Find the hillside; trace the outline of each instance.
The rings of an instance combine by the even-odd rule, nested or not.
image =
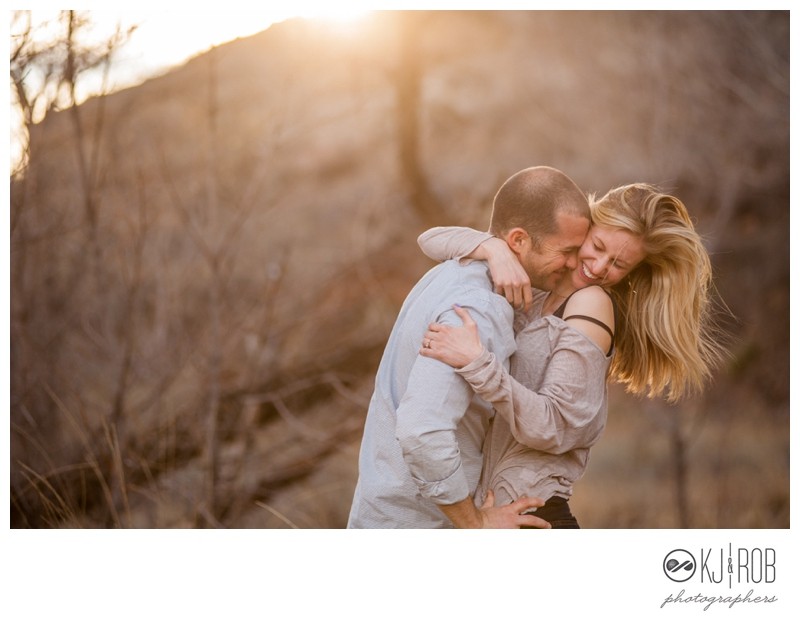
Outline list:
[[[675,408],[636,400],[614,389],[608,430],[574,499],[585,527],[789,527],[789,12],[506,12],[378,13],[357,32],[345,33],[311,21],[293,20],[210,51],[143,85],[86,102],[78,110],[86,138],[80,142],[70,110],[50,115],[32,131],[30,165],[11,187],[11,510],[13,527],[343,527],[355,482],[358,442],[380,353],[404,295],[431,264],[418,250],[415,237],[430,224],[487,225],[492,196],[503,179],[524,166],[546,164],[565,170],[585,191],[601,193],[618,184],[642,180],[663,185],[685,201],[712,251],[718,291],[736,319],[723,319],[732,336],[732,359],[706,395]],[[675,482],[694,505],[714,505],[687,523],[676,513]],[[689,464],[690,479],[677,482],[673,468],[677,448]],[[598,509],[594,496],[605,492],[613,503]],[[92,167],[80,168],[79,147]],[[735,489],[754,488],[744,499]]]

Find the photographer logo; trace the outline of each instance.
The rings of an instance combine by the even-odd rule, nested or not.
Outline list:
[[[663,567],[665,573],[669,579],[675,582],[684,582],[688,580],[695,574],[696,568],[696,562],[692,554],[685,550],[681,549],[677,549],[672,551],[665,557]]]
[[[663,600],[660,607],[673,606],[700,605],[705,611],[712,606],[732,608],[747,606],[765,607],[773,605],[778,599],[772,588],[777,579],[777,559],[775,549],[770,547],[754,548],[728,546],[712,548],[702,547],[691,552],[685,549],[673,549],[662,560],[663,573],[671,582],[683,584],[679,591],[669,593]]]

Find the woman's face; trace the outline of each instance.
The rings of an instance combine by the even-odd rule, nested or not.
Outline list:
[[[578,288],[596,284],[608,287],[617,283],[621,280],[646,257],[643,240],[639,237],[625,230],[593,223],[578,254],[578,266],[572,273],[572,283]]]

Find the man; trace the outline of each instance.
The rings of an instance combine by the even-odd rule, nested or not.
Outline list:
[[[463,267],[450,260],[431,269],[410,292],[395,323],[377,373],[375,389],[369,407],[359,459],[359,476],[347,527],[351,528],[516,528],[523,526],[548,526],[541,519],[523,513],[544,503],[536,497],[525,497],[503,507],[494,507],[490,500],[478,509],[471,498],[478,481],[482,462],[481,448],[493,408],[475,396],[469,386],[450,366],[417,354],[429,323],[462,324],[452,308],[455,303],[469,310],[479,329],[485,347],[505,364],[514,352],[513,310],[505,298],[495,293],[485,262],[473,262]],[[489,232],[506,241],[519,260],[535,288],[551,291],[565,272],[577,267],[577,251],[589,230],[590,214],[587,199],[571,179],[558,170],[545,166],[524,169],[507,180],[495,196]]]

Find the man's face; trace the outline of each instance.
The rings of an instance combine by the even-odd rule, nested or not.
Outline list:
[[[539,247],[533,247],[532,242],[529,238],[518,254],[520,262],[530,278],[533,287],[542,290],[553,290],[565,273],[576,268],[578,263],[577,257],[578,251],[583,243],[589,229],[590,222],[587,218],[564,213],[559,213],[556,218],[559,229],[555,234],[545,237]]]

